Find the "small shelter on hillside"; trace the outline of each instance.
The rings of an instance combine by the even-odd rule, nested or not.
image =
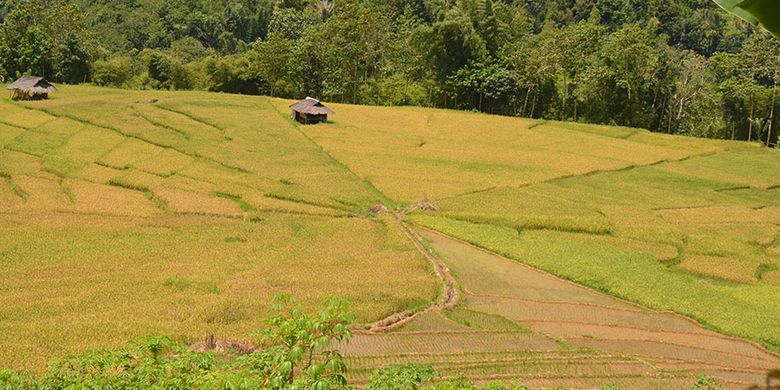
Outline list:
[[[11,98],[17,100],[28,100],[47,99],[50,93],[54,93],[58,90],[43,77],[33,76],[23,76],[6,87],[11,92]]]
[[[292,117],[297,121],[304,124],[310,124],[328,121],[328,115],[335,112],[324,105],[318,100],[307,96],[306,98],[290,106],[292,113]]]

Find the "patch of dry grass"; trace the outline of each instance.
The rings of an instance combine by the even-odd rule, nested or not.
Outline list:
[[[0,289],[1,362],[3,366],[17,368],[38,368],[52,356],[120,344],[129,338],[162,333],[192,341],[210,334],[229,339],[245,337],[261,325],[272,295],[291,292],[308,304],[314,304],[329,294],[350,299],[361,320],[368,321],[401,309],[421,299],[430,300],[436,296],[437,285],[426,260],[408,243],[391,239],[399,228],[365,219],[338,219],[266,214],[261,224],[205,218],[164,215],[127,218],[65,214],[36,213],[3,216],[0,225],[0,246],[4,252],[0,276],[5,281]],[[75,194],[80,203],[85,200],[79,186],[74,186]],[[242,238],[237,242],[225,242],[228,236]],[[394,242],[393,246],[384,245],[389,238]]]

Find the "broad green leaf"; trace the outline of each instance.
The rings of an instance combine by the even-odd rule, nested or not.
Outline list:
[[[719,5],[726,10],[736,15],[754,25],[760,26],[769,31],[780,39],[780,3],[776,0],[713,0]]]

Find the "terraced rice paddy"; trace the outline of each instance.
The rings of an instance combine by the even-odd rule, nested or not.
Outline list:
[[[212,333],[222,339],[246,339],[267,314],[271,295],[290,292],[311,305],[330,293],[352,301],[361,323],[370,323],[402,310],[425,307],[443,294],[433,267],[395,218],[417,230],[452,271],[462,301],[452,309],[429,310],[388,334],[360,334],[346,347],[359,384],[379,365],[410,362],[428,363],[449,375],[462,374],[478,380],[517,379],[532,387],[594,387],[615,384],[623,388],[689,387],[696,375],[707,372],[733,387],[760,382],[766,369],[780,367],[777,358],[752,343],[780,352],[780,189],[778,152],[743,143],[667,136],[634,129],[529,120],[441,110],[333,105],[336,114],[327,125],[300,126],[288,120],[287,101],[257,97],[190,92],[132,91],[64,86],[54,100],[20,103],[0,101],[0,302],[0,367],[38,369],[54,356],[117,344],[147,334],[168,334],[190,343]],[[440,209],[376,216],[368,210],[380,202],[396,212],[425,197]],[[615,299],[518,264],[523,263],[623,300]],[[423,226],[506,257],[485,253]],[[686,315],[705,327],[670,312]]]
[[[478,382],[512,380],[533,388],[564,385],[575,388],[597,388],[608,384],[624,388],[690,388],[697,375],[706,374],[716,378],[728,388],[743,388],[763,382],[767,371],[780,366],[780,356],[771,353],[753,343],[725,336],[706,329],[691,320],[669,312],[655,312],[579,286],[440,234],[425,230],[421,233],[433,250],[446,262],[464,294],[462,303],[454,309],[428,311],[390,334],[358,334],[344,350],[349,355],[356,381],[366,380],[372,367],[407,362],[429,363],[445,375],[456,376],[461,375]]]
[[[54,357],[91,348],[108,347],[150,334],[169,334],[189,342],[212,334],[224,338],[247,340],[268,313],[271,296],[291,292],[310,305],[331,294],[350,300],[361,321],[370,321],[435,299],[437,286],[428,262],[418,253],[392,219],[360,218],[370,205],[383,200],[365,182],[334,161],[273,109],[266,99],[202,94],[131,92],[66,86],[61,98],[24,105],[3,101],[0,105],[2,128],[0,132],[0,279],[0,367],[38,369]],[[158,105],[146,101],[153,97],[161,99]]]

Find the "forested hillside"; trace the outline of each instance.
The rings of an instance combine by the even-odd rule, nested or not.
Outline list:
[[[195,89],[287,97],[316,96],[334,102],[386,105],[418,105],[475,110],[491,113],[634,126],[661,132],[720,138],[764,140],[777,129],[776,85],[780,75],[780,45],[775,38],[722,11],[710,0],[252,0],[248,1],[170,0],[16,0],[3,3],[0,37],[0,69],[9,79],[25,73],[41,74],[56,82],[85,82],[126,88]]]

